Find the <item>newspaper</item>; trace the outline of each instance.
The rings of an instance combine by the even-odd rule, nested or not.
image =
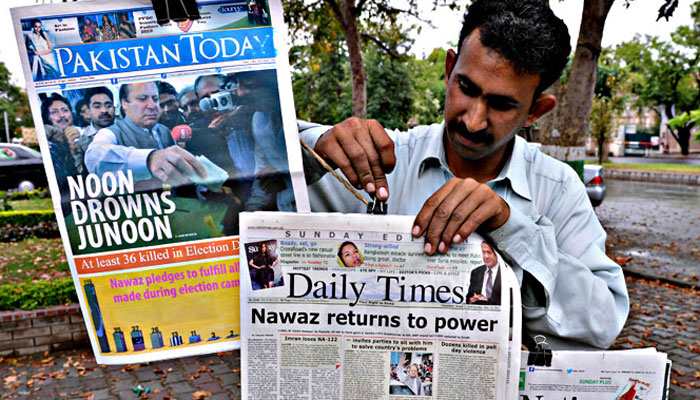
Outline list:
[[[399,399],[409,395],[447,399],[505,399],[517,392],[520,340],[520,299],[516,276],[500,256],[476,234],[463,243],[455,245],[444,255],[425,256],[422,239],[411,236],[413,217],[303,213],[258,213],[241,213],[241,289],[243,346],[242,351],[242,398],[250,399]]]
[[[551,366],[542,366],[528,365],[529,352],[523,351],[522,356],[519,389],[519,400],[576,399],[646,400],[668,399],[668,380],[670,372],[670,361],[664,353],[657,352],[654,348],[629,350],[585,352],[587,351],[552,351]]]
[[[47,5],[12,9],[12,14],[31,105],[58,222],[92,346],[98,363],[131,363],[229,350],[240,346],[238,212],[249,210],[308,210],[285,41],[286,35],[280,1],[197,1],[201,19],[158,26],[150,0],[120,0]]]

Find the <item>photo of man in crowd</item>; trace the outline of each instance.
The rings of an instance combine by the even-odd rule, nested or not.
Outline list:
[[[198,230],[199,238],[238,234],[238,213],[247,210],[296,210],[282,126],[275,71],[254,71],[241,73],[180,76],[158,81],[133,82],[65,91],[48,100],[47,94],[41,94],[46,126],[58,126],[46,129],[55,145],[53,157],[66,208],[69,203],[66,177],[93,174],[101,178],[106,172],[132,174],[136,192],[159,192],[168,190],[182,213],[188,212],[189,218],[211,218],[210,222],[200,221],[180,228]],[[73,125],[72,105],[85,103],[91,123],[81,130]],[[75,149],[66,148],[71,143]]]
[[[416,353],[392,352],[391,355],[389,395],[401,395],[432,396],[433,355],[430,353]]]

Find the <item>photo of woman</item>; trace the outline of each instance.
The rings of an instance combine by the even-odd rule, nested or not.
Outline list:
[[[32,29],[27,35],[26,45],[30,56],[32,73],[35,80],[44,79],[56,78],[58,69],[55,60],[53,52],[53,47],[49,35],[43,31],[42,24],[38,19],[31,22]]]
[[[101,35],[102,41],[110,41],[117,40],[118,37],[116,28],[107,14],[102,16],[102,24],[100,28]]]
[[[357,247],[352,241],[347,241],[340,244],[338,248],[337,256],[337,260],[340,266],[343,267],[354,268],[362,265],[364,261],[361,253]]]
[[[274,269],[279,263],[279,257],[269,248],[267,243],[264,242],[259,245],[259,251],[254,256],[250,258],[249,265],[253,268],[250,272],[255,271],[254,281],[257,283],[259,289],[264,289],[276,287],[275,280],[275,274]]]
[[[128,13],[119,13],[117,18],[118,22],[118,30],[120,39],[127,39],[136,37],[135,24],[131,21],[130,21]]]

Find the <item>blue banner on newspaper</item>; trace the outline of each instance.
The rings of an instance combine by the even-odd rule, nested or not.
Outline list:
[[[271,27],[263,27],[254,29],[226,31],[218,31],[166,36],[157,38],[124,40],[112,42],[90,43],[54,48],[59,78],[78,77],[156,69],[262,58],[275,57],[275,51],[272,38],[273,32]]]

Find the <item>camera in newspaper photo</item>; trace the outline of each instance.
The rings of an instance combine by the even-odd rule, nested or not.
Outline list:
[[[389,377],[389,395],[401,395],[432,396],[433,366],[433,353],[403,352],[391,352]]]
[[[277,253],[277,240],[269,240],[244,244],[247,258],[250,269],[250,275],[252,290],[267,289],[284,286],[284,282],[279,257]]]

